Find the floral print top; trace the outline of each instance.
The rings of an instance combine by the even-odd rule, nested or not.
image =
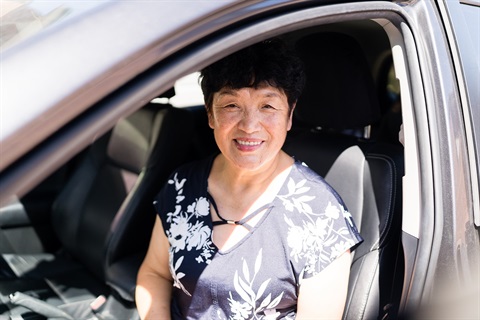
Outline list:
[[[170,244],[169,257],[171,274],[174,280],[173,287],[172,315],[173,319],[295,319],[298,290],[302,280],[320,272],[341,254],[359,244],[362,240],[349,213],[337,193],[317,174],[300,162],[296,161],[274,200],[258,222],[240,242],[226,251],[218,250],[212,241],[212,221],[210,213],[210,204],[207,197],[208,177],[214,160],[214,156],[182,167],[173,173],[154,201]]]

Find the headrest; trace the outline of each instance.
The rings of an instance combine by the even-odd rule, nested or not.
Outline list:
[[[326,129],[348,129],[365,127],[377,121],[381,115],[373,80],[368,63],[360,46],[355,39],[345,34],[328,32],[311,34],[297,41],[296,48],[300,57],[304,61],[307,80],[305,89],[297,104],[295,115],[302,121],[314,126]]]
[[[132,172],[139,173],[146,164],[152,145],[153,130],[157,130],[158,122],[156,113],[154,108],[144,108],[137,111],[128,117],[119,121],[114,128],[108,146],[107,153],[110,159],[119,166]]]

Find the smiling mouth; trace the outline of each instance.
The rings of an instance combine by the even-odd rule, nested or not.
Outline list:
[[[257,146],[261,144],[263,142],[261,141],[248,141],[236,140],[236,141],[239,145],[246,146]]]

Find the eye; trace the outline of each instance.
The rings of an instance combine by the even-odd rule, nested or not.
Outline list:
[[[229,105],[225,105],[224,108],[227,109],[235,108],[238,106],[234,104],[227,104]]]
[[[268,104],[266,104],[261,108],[266,109],[270,109],[274,110],[277,109],[272,106],[273,105]]]

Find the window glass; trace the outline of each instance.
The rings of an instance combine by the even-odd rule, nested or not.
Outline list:
[[[179,79],[175,84],[175,89],[176,95],[169,100],[171,104],[176,107],[183,107],[204,105],[204,101],[203,96],[199,82],[199,74],[200,73],[196,72]]]

